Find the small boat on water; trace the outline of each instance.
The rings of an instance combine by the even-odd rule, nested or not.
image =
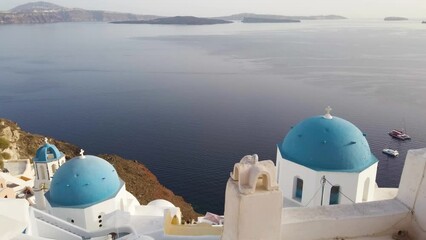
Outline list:
[[[412,138],[403,131],[394,129],[390,133],[389,131],[389,135],[400,140],[408,140]]]
[[[391,156],[396,157],[400,154],[399,153],[397,150],[389,149],[383,149],[382,151],[383,153]]]

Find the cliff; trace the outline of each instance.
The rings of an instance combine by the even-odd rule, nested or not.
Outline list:
[[[0,24],[29,24],[46,23],[69,22],[107,22],[114,21],[137,20],[148,20],[158,18],[158,16],[148,15],[139,15],[127,13],[110,12],[95,10],[88,10],[73,8],[67,8],[46,2],[34,2],[18,6],[6,12],[0,12]]]
[[[191,205],[184,200],[181,196],[177,196],[170,190],[161,184],[153,173],[147,167],[135,160],[126,160],[116,155],[102,154],[101,157],[114,165],[121,179],[126,182],[126,189],[130,192],[138,199],[141,204],[146,204],[151,201],[157,199],[164,199],[169,201],[180,208],[186,220],[195,219],[199,214],[195,212]],[[33,158],[37,150],[44,142],[45,136],[29,133],[21,129],[18,124],[9,120],[0,118],[0,169],[3,159],[18,159]],[[77,156],[80,150],[78,146],[62,141],[51,138],[49,138],[49,142],[55,145],[66,155],[67,159]]]
[[[51,3],[47,2],[39,1],[37,2],[32,2],[20,5],[10,10],[10,12],[16,12],[14,13],[23,12],[34,12],[39,11],[37,12],[44,11],[50,11],[67,10],[67,8]]]
[[[11,156],[4,159],[32,159],[34,156],[37,150],[44,142],[44,136],[36,134],[32,134],[24,131],[18,126],[18,124],[9,120],[0,118],[0,137],[0,141],[7,142],[8,146],[4,149],[0,146],[0,155],[4,155],[6,153]],[[49,138],[49,142],[55,145],[69,158],[77,155],[80,149],[80,148],[72,144],[61,141],[55,139]]]
[[[113,164],[119,175],[126,184],[126,189],[134,195],[139,200],[140,204],[146,204],[155,199],[164,199],[169,201],[180,208],[185,219],[189,220],[192,219],[196,219],[200,214],[196,213],[190,204],[185,202],[185,200],[180,196],[175,195],[173,192],[159,183],[155,175],[145,166],[135,160],[132,161],[121,158],[120,156],[108,154],[101,154],[100,157]]]

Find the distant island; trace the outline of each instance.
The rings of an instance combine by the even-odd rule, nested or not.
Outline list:
[[[346,19],[345,17],[336,15],[328,15],[308,16],[291,16],[277,15],[265,14],[245,13],[241,13],[239,14],[230,15],[228,16],[216,17],[216,19],[228,20],[233,21],[241,21],[245,18],[253,18],[274,19],[280,19],[305,20],[337,20]]]
[[[404,21],[409,20],[408,18],[400,17],[387,17],[383,19],[385,20],[383,21]]]
[[[422,21],[423,24],[426,24],[426,21]]]
[[[176,17],[156,18],[158,19],[147,20],[125,21],[114,21],[110,23],[119,24],[153,24],[174,25],[206,25],[221,24],[225,24],[232,23],[232,21],[223,20],[219,19],[201,18],[190,16],[174,16]]]
[[[87,10],[75,8],[67,8],[47,2],[33,2],[18,6],[6,12],[0,12],[0,24],[32,24],[47,23],[70,22],[106,22],[113,21],[136,20],[146,20],[158,18],[158,16],[148,15],[140,15],[125,13],[111,12],[95,10]]]
[[[47,2],[40,1],[38,2],[32,2],[21,5],[7,11],[0,11],[0,24],[40,24],[66,22],[108,22],[134,24],[167,24],[190,25],[199,25],[220,24],[231,23],[231,21],[243,21],[244,18],[258,18],[253,21],[259,22],[259,19],[268,19],[263,22],[277,22],[276,19],[285,20],[333,20],[346,19],[345,17],[334,15],[304,16],[288,16],[264,14],[243,13],[226,16],[210,18],[182,17],[169,17],[150,15],[145,15],[95,10],[88,10],[77,8],[68,8]],[[243,22],[250,22],[250,19]]]
[[[244,17],[242,21],[244,23],[298,23],[302,22],[300,20],[288,19],[276,19],[266,18],[248,17]]]

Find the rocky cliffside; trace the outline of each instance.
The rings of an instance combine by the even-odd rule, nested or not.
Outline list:
[[[160,184],[155,175],[146,167],[142,164],[133,159],[133,161],[124,159],[117,155],[103,154],[99,156],[114,165],[119,175],[126,183],[126,189],[134,195],[138,199],[141,204],[146,204],[155,199],[164,199],[172,202],[175,206],[179,206],[185,219],[187,220],[196,219],[196,217],[200,215],[193,210],[191,204],[186,203],[184,199],[180,196],[175,195],[172,191]]]
[[[165,199],[171,202],[176,206],[180,207],[183,214],[186,220],[195,219],[199,214],[195,212],[191,205],[180,196],[175,195],[172,191],[167,188],[160,183],[152,172],[142,164],[135,160],[126,160],[116,155],[102,154],[101,157],[114,165],[119,175],[126,183],[127,190],[133,194],[138,199],[141,204],[146,204],[151,201],[157,199]],[[0,118],[0,162],[4,159],[18,159],[33,158],[37,150],[44,142],[45,136],[29,133],[22,130],[16,123],[9,120]],[[77,156],[80,150],[78,146],[51,138],[49,138],[49,142],[55,145],[66,155],[67,159]]]
[[[10,10],[10,12],[16,12],[14,13],[21,12],[32,12],[39,11],[37,12],[44,11],[50,11],[67,10],[67,8],[51,3],[42,1],[37,1],[39,2],[31,2],[24,4],[18,6]]]
[[[9,159],[25,159],[27,158],[32,159],[34,156],[37,150],[44,142],[45,136],[40,135],[36,134],[32,134],[24,131],[19,127],[17,123],[9,120],[0,118],[0,139],[3,139],[3,141],[8,143],[8,147],[4,149],[0,148],[0,153],[7,153],[10,155]],[[79,151],[78,147],[69,143],[68,143],[51,138],[49,138],[49,142],[54,144],[69,158],[77,155]]]
[[[0,12],[0,24],[29,24],[46,23],[69,22],[102,22],[119,21],[142,20],[148,20],[157,18],[157,16],[149,15],[140,15],[125,13],[111,12],[95,10],[88,10],[73,8],[67,8],[46,2],[35,2],[26,4],[15,7],[7,12]]]
[[[0,13],[0,24],[28,24],[47,23],[70,22],[107,22],[114,21],[137,20],[145,20],[157,18],[155,16],[139,15],[130,14],[124,13],[120,13],[100,11],[92,11],[76,9],[71,10],[63,10],[51,12],[33,12],[11,13]]]

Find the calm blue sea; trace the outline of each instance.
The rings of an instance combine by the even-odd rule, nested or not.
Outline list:
[[[74,143],[85,149],[87,154],[114,153],[129,159],[136,159],[149,167],[163,184],[190,202],[200,211],[223,212],[225,184],[234,163],[239,161],[244,155],[256,153],[263,159],[275,159],[276,147],[291,127],[305,118],[323,113],[327,105],[333,106],[333,114],[351,121],[366,133],[371,148],[380,161],[377,182],[380,187],[394,187],[398,185],[407,149],[426,147],[426,26],[418,21],[386,22],[375,20],[341,20],[337,21],[304,21],[299,24],[235,24],[204,26],[115,25],[104,23],[69,23],[38,25],[0,25],[0,116],[18,122],[23,129]],[[405,127],[413,139],[407,142],[394,141],[386,133],[391,129]],[[385,147],[398,149],[402,155],[397,158],[388,158],[380,152]]]

